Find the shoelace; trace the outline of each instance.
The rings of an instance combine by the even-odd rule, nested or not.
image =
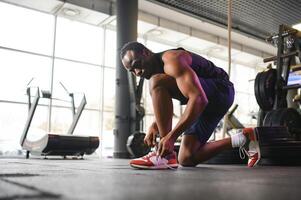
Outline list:
[[[239,149],[239,155],[241,159],[245,159],[247,153],[246,149],[242,146],[240,146]]]
[[[155,152],[156,152],[156,158],[157,164],[156,162],[157,166],[159,164],[159,160],[160,160],[163,158],[157,154],[157,149],[156,147],[154,151],[149,153],[147,156],[150,157],[150,153],[151,154]],[[161,162],[161,164],[162,164],[166,167],[173,170],[177,170],[166,163],[165,162]]]
[[[156,161],[157,161],[156,165],[160,164],[159,163],[159,160],[163,159],[161,158],[162,157],[157,154],[157,146],[154,147],[156,148],[152,149],[154,150],[150,152],[146,155],[144,157],[148,158],[152,156],[153,153],[156,153]],[[162,164],[166,167],[173,170],[177,170],[166,163],[165,162],[161,162],[161,164]]]
[[[245,141],[243,145],[239,147],[239,155],[241,159],[245,159],[247,155],[249,158],[250,155],[248,151],[247,151],[245,147],[247,147],[244,145],[248,144],[248,139],[249,141],[248,137],[246,137],[247,141]]]
[[[170,169],[175,170],[177,170],[166,163],[164,162],[161,163],[162,164],[163,163],[164,166]],[[157,161],[160,159],[162,159],[161,156],[156,156],[157,164],[157,166],[159,162]]]

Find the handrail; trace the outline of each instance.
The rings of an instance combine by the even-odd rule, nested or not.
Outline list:
[[[37,91],[35,97],[33,101],[33,103],[29,102],[31,104],[28,115],[27,121],[26,121],[22,136],[21,137],[21,138],[20,143],[22,147],[27,136],[28,131],[30,127],[30,125],[32,121],[36,108],[37,107],[40,96],[39,92],[39,88],[37,88]]]

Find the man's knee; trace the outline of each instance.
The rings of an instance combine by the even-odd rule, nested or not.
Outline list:
[[[178,159],[179,164],[185,167],[194,167],[198,164],[195,160],[193,156],[194,155],[180,155],[179,154]]]

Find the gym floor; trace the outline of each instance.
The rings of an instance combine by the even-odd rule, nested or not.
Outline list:
[[[121,200],[130,199],[145,200],[152,199],[150,200],[205,199],[246,200],[253,199],[274,200],[287,199],[300,199],[301,193],[301,167],[260,166],[252,169],[242,165],[210,165],[202,164],[195,168],[180,168],[176,170],[153,171],[132,169],[128,164],[129,160],[121,159],[103,159],[87,158],[83,160],[65,159],[67,160],[55,159],[39,159],[35,158],[27,159],[3,159],[0,159],[0,200],[5,199],[90,199]]]

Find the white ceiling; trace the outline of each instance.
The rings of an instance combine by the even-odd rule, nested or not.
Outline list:
[[[139,0],[139,9],[138,34],[153,40],[162,41],[166,41],[169,45],[176,46],[182,46],[204,54],[227,60],[228,56],[227,41],[225,35],[227,31],[196,19],[182,14],[165,8],[161,8],[157,5],[153,5],[149,2],[144,0]],[[2,0],[2,1],[37,10],[48,13],[97,26],[107,25],[114,29],[116,26],[116,17],[93,10],[85,8],[72,4],[57,0]],[[233,33],[232,52],[232,61],[239,63],[244,63],[249,67],[263,66],[261,57],[264,55],[270,55],[275,52],[275,48],[270,45],[255,40],[235,33]],[[67,15],[65,11],[69,9],[78,13],[73,16]],[[145,12],[153,9],[153,13]],[[177,23],[168,19],[176,19]],[[250,52],[255,54],[256,56],[250,54]],[[188,20],[190,24],[186,24]]]
[[[17,5],[37,10],[48,13],[55,14],[60,8],[64,3],[64,2],[57,0],[2,0],[2,1]]]

